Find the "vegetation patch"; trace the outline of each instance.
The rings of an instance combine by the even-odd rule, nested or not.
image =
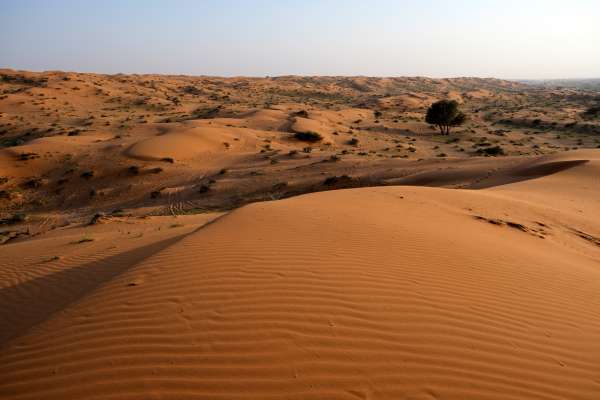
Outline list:
[[[294,134],[295,138],[301,141],[310,142],[317,142],[322,140],[323,139],[322,135],[316,132],[310,131],[306,131],[308,132],[298,132]]]

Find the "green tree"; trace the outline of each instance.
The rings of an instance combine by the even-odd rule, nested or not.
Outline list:
[[[465,114],[459,110],[459,105],[457,101],[453,100],[441,100],[432,104],[427,111],[425,121],[430,124],[438,126],[440,130],[441,134],[449,134],[452,127],[461,125],[465,122],[467,118]]]

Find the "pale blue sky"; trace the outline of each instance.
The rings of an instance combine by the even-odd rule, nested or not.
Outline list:
[[[436,77],[473,76],[512,78],[575,78],[600,76],[600,0],[457,0],[451,1],[433,0],[411,1],[373,0],[369,1],[349,0],[171,0],[0,0],[0,67],[33,70],[61,70],[114,73],[165,73],[256,76],[293,74],[313,75],[430,76]]]

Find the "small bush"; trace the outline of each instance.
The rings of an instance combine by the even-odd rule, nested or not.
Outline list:
[[[25,187],[34,189],[35,188],[39,188],[44,185],[42,179],[38,178],[33,178],[23,183]]]
[[[294,134],[295,138],[301,141],[310,142],[317,142],[322,140],[324,138],[319,133],[310,131],[306,131],[308,132],[298,132]]]
[[[492,147],[480,148],[476,153],[481,154],[487,156],[492,156],[505,155],[505,153],[502,147],[498,146],[494,146]]]
[[[210,187],[207,185],[204,184],[199,187],[198,193],[202,193],[200,194],[207,193],[209,190],[210,192]]]

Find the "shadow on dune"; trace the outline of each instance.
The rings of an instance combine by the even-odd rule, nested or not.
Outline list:
[[[531,165],[530,163],[513,167],[505,167],[488,170],[480,168],[456,168],[443,170],[427,171],[410,175],[400,178],[386,180],[385,184],[416,186],[446,187],[450,186],[468,189],[484,189],[539,178],[550,175],[587,163],[589,160],[569,160],[544,163]]]
[[[456,163],[445,169],[441,169],[439,164],[427,167],[410,168],[399,170],[404,176],[398,177],[376,173],[369,175],[356,177],[344,176],[335,176],[327,178],[333,183],[310,183],[298,186],[283,186],[282,190],[263,188],[258,188],[254,191],[245,193],[241,196],[220,198],[220,203],[204,204],[203,210],[229,211],[251,203],[283,199],[306,194],[334,190],[384,186],[413,186],[440,187],[460,189],[485,189],[539,178],[557,173],[589,162],[589,160],[570,160],[541,163],[529,161],[516,166],[508,164],[495,165]],[[394,173],[399,174],[397,169]]]
[[[179,241],[189,234],[183,234],[80,266],[67,269],[34,279],[9,287],[0,289],[0,349],[9,342],[26,333],[35,326],[51,318],[51,316],[79,300],[96,288],[128,270],[140,262]]]
[[[516,167],[507,171],[503,171],[498,174],[490,176],[490,178],[476,183],[470,186],[469,188],[478,189],[482,189],[534,179],[552,175],[563,171],[572,168],[588,163],[590,160],[570,160],[566,161],[549,162],[536,165],[524,166]]]

